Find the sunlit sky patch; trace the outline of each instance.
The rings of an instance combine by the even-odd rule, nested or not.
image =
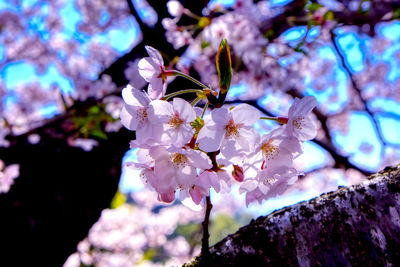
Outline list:
[[[364,112],[353,112],[350,118],[349,127],[349,131],[348,135],[343,135],[337,132],[333,134],[333,139],[340,149],[350,156],[351,161],[365,169],[372,171],[378,167],[380,162],[381,152],[381,145],[379,141],[371,120],[368,115]],[[360,153],[359,149],[363,141],[373,146],[373,150],[368,154],[364,153]]]

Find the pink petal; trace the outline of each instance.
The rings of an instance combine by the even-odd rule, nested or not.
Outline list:
[[[174,201],[175,199],[175,191],[170,191],[166,193],[159,193],[158,198],[158,200],[163,202],[170,203]]]
[[[196,187],[190,189],[189,192],[192,199],[195,204],[199,205],[202,200],[204,196],[201,192],[197,186],[194,186]]]

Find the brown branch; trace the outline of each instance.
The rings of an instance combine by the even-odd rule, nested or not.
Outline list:
[[[364,25],[369,25],[369,35],[375,35],[374,29],[375,25],[381,22],[393,20],[393,14],[390,16],[386,16],[399,8],[400,8],[400,1],[371,1],[371,6],[367,11],[361,12],[358,10],[352,10],[346,7],[342,10],[338,11],[332,10],[331,11],[336,22],[341,25],[352,25],[360,27]],[[308,1],[298,0],[297,1],[293,1],[283,7],[284,11],[276,16],[265,20],[260,28],[261,32],[265,33],[270,40],[274,40],[287,30],[296,26],[303,26],[308,25],[309,21],[306,19],[307,15],[305,8]]]
[[[385,139],[381,129],[378,121],[375,117],[374,113],[373,112],[369,107],[367,101],[362,95],[362,90],[357,84],[355,80],[352,72],[350,68],[346,62],[345,56],[344,54],[339,47],[335,39],[335,32],[334,34],[332,30],[331,33],[331,41],[333,45],[335,51],[339,58],[341,64],[343,68],[347,74],[350,80],[351,84],[353,88],[360,100],[366,113],[367,113],[372,121],[372,123],[379,140],[383,146],[387,146],[388,145]]]

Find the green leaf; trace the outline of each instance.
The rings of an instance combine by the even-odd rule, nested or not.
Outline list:
[[[323,7],[321,4],[317,3],[312,3],[308,5],[307,8],[309,11],[314,12],[318,10],[319,8]]]

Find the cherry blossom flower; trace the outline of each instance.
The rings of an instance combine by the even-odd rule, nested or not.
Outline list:
[[[153,124],[148,117],[148,108],[150,103],[150,99],[142,92],[129,85],[122,90],[122,96],[125,104],[120,113],[121,122],[127,129],[136,131],[136,140],[140,143],[144,143],[157,140],[157,135],[161,133],[162,126],[157,124]]]
[[[187,191],[195,185],[195,179],[198,173],[198,169],[203,170],[210,169],[212,166],[211,161],[205,153],[197,150],[179,148],[172,146],[167,148],[163,146],[159,146],[157,147],[152,147],[148,150],[150,155],[154,160],[154,176],[149,181],[158,193],[162,195],[163,194],[170,195],[178,189]]]
[[[182,146],[190,141],[193,136],[194,132],[192,128],[190,123],[196,119],[196,113],[193,107],[186,101],[180,98],[174,98],[172,103],[162,100],[155,100],[151,102],[149,110],[149,117],[152,122],[158,124],[162,124],[163,128],[160,140],[162,144],[172,144],[172,143],[176,146]]]
[[[138,67],[139,73],[145,81],[149,82],[148,91],[149,94],[152,99],[159,99],[166,93],[168,71],[165,70],[164,66],[164,62],[162,57],[158,50],[154,49],[155,48],[149,46],[145,46],[147,52],[149,56],[142,59],[138,62]]]
[[[258,172],[257,177],[248,179],[243,182],[239,190],[242,193],[247,191],[246,198],[246,205],[252,202],[257,200],[260,204],[264,200],[283,194],[290,185],[297,181],[298,173],[294,168],[290,168],[286,166],[284,166],[277,168],[265,168]]]
[[[289,109],[288,116],[288,120],[286,126],[286,134],[289,136],[293,136],[297,138],[302,141],[312,140],[317,134],[317,127],[315,123],[312,119],[310,115],[311,111],[316,105],[316,101],[315,97],[311,96],[306,96],[301,99],[295,97],[293,104]]]
[[[208,117],[206,118],[204,127],[199,131],[198,138],[199,148],[204,151],[209,152],[216,151],[221,148],[221,152],[223,153],[224,148],[232,148],[232,143],[227,147],[223,147],[227,142],[233,140],[237,142],[238,146],[246,151],[250,151],[254,149],[254,145],[257,135],[252,128],[252,126],[260,117],[259,111],[253,107],[247,104],[241,104],[230,110],[224,107],[218,109],[214,109]]]
[[[256,146],[255,151],[251,157],[250,155],[247,161],[251,163],[250,165],[253,166],[258,163],[259,164],[258,169],[260,168],[263,169],[267,167],[270,168],[274,168],[280,166],[284,166],[291,167],[293,162],[294,157],[299,155],[302,151],[301,143],[299,142],[297,138],[291,138],[284,135],[284,127],[280,127],[267,134],[262,136],[260,142]]]

